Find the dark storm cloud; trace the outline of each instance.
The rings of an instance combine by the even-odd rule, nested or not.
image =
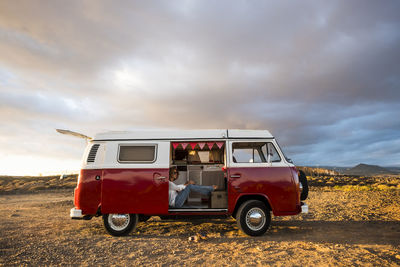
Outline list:
[[[400,4],[395,1],[383,4],[375,1],[332,2],[304,1],[300,3],[250,1],[155,1],[138,2],[130,1],[78,1],[74,2],[50,1],[2,1],[0,5],[0,114],[3,123],[0,127],[2,147],[27,133],[37,137],[37,144],[51,138],[53,147],[60,145],[47,134],[55,128],[69,128],[91,134],[105,130],[132,129],[145,127],[218,128],[244,128],[269,129],[298,164],[352,165],[360,161],[386,165],[400,165],[399,151],[393,148],[393,144],[399,144],[400,56]],[[6,134],[10,126],[16,134],[12,137]],[[81,147],[76,147],[76,154],[81,154]],[[14,150],[7,145],[10,154]],[[55,154],[47,150],[46,155]]]

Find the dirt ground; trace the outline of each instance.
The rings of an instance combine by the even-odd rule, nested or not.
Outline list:
[[[200,219],[188,221],[164,221],[157,217],[153,217],[147,222],[139,223],[137,230],[126,237],[112,237],[106,233],[101,218],[94,218],[90,221],[70,220],[69,211],[73,204],[73,189],[46,190],[34,193],[0,194],[0,265],[8,266],[33,265],[146,265],[271,265],[276,266],[323,265],[332,266],[339,265],[400,266],[400,190],[364,191],[349,191],[314,187],[310,192],[308,202],[310,210],[309,214],[290,217],[272,217],[271,229],[262,237],[249,237],[239,231],[234,219]],[[196,242],[188,241],[188,237],[201,231],[206,232],[209,239]]]

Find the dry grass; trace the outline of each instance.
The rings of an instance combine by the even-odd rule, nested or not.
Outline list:
[[[274,217],[270,230],[262,237],[249,237],[240,232],[234,219],[203,219],[180,221],[165,221],[154,215],[147,223],[140,223],[136,231],[125,237],[113,237],[107,234],[103,227],[101,218],[94,218],[90,221],[74,221],[69,219],[69,210],[72,205],[72,191],[61,190],[57,192],[7,195],[0,196],[0,215],[2,219],[0,226],[0,265],[10,266],[31,265],[148,265],[271,265],[275,266],[324,265],[377,265],[395,266],[400,264],[400,209],[399,205],[400,197],[398,191],[377,191],[355,192],[312,190],[308,202],[310,206],[310,214],[289,217]],[[201,231],[207,233],[209,239],[196,243],[188,241],[188,237]]]
[[[373,191],[396,190],[400,190],[400,176],[387,176],[367,177],[363,176],[359,177],[355,176],[317,176],[315,177],[307,176],[308,182],[311,187],[323,188],[327,188],[329,191],[332,187],[336,190],[351,191]]]
[[[19,177],[5,176],[0,176],[0,194],[13,194],[28,193],[39,192],[49,190],[69,189],[73,189],[76,185],[77,179],[77,175],[70,175],[60,180],[60,176],[46,176],[42,177],[28,176]]]
[[[69,219],[69,210],[73,205],[73,189],[68,185],[69,181],[60,181],[49,178],[36,180],[8,178],[2,190],[8,193],[0,195],[0,266],[43,265],[148,265],[254,265],[297,266],[302,265],[327,266],[343,265],[400,266],[400,194],[400,190],[369,190],[353,190],[353,188],[378,184],[390,187],[394,180],[378,179],[368,179],[368,185],[350,184],[352,190],[336,190],[334,186],[347,186],[342,184],[312,186],[307,202],[311,208],[309,214],[286,217],[274,217],[270,229],[265,236],[257,237],[249,237],[240,232],[234,219],[201,219],[181,221],[165,221],[156,216],[152,217],[148,222],[139,224],[137,230],[128,236],[119,238],[108,235],[104,229],[101,218],[94,218],[89,221],[75,221]],[[208,233],[208,239],[196,243],[188,241],[188,237],[201,231]],[[37,189],[45,186],[55,186],[60,189]],[[315,182],[322,183],[321,178],[316,178]],[[327,177],[323,181],[332,179]]]

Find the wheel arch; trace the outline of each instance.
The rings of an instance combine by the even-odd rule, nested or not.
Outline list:
[[[243,203],[249,200],[258,200],[264,203],[268,209],[272,211],[273,210],[268,197],[266,195],[262,194],[243,194],[245,195],[240,195],[236,201],[235,207],[233,212],[232,215],[235,219],[236,217],[236,215],[239,208]]]
[[[96,214],[96,216],[102,216],[101,205],[102,204],[99,204]]]

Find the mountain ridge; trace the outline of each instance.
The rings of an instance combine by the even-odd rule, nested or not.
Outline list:
[[[382,167],[378,165],[372,165],[361,163],[345,171],[344,172],[345,175],[371,175],[390,174],[396,174],[393,171],[386,168]]]
[[[383,167],[378,165],[374,165],[370,164],[360,163],[353,167],[329,166],[297,166],[301,169],[308,175],[344,175],[365,176],[386,175],[396,175],[400,174],[400,167]]]

